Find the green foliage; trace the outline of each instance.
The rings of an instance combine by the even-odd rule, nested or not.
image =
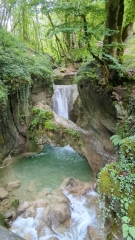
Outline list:
[[[71,135],[73,139],[76,139],[80,137],[80,133],[77,132],[73,129],[69,128],[65,128],[64,127],[63,132],[67,133]]]
[[[130,226],[129,224],[130,220],[130,218],[126,216],[124,216],[123,218],[122,216],[122,220],[124,223],[122,225],[123,237],[127,239],[127,240],[131,240],[135,238],[135,227],[134,226]]]
[[[33,81],[39,80],[44,81],[47,83],[51,83],[52,79],[51,68],[46,56],[42,54],[35,55],[34,51],[28,48],[28,46],[20,41],[20,40],[16,38],[9,33],[4,30],[5,29],[0,28],[0,81],[2,81],[3,85],[11,91],[9,92],[19,89],[21,85],[26,84],[31,85]]]
[[[8,97],[8,90],[7,86],[5,86],[2,82],[1,80],[0,83],[0,106],[6,105]]]
[[[33,50],[29,48],[26,44],[22,42],[11,34],[5,31],[4,29],[0,28],[0,106],[3,110],[4,115],[6,111],[6,104],[9,96],[10,97],[16,94],[17,100],[18,118],[20,123],[23,124],[25,121],[27,115],[28,117],[29,104],[29,100],[31,88],[32,84],[49,85],[51,90],[52,84],[52,75],[51,66],[46,55],[40,54],[35,54]]]
[[[135,20],[135,15],[134,4],[135,4],[134,0],[130,0],[129,2],[129,0],[125,0],[124,8],[125,7],[124,21],[123,25],[124,27],[130,24],[131,22],[132,24]]]
[[[30,130],[39,129],[44,127],[45,121],[50,120],[54,119],[53,118],[53,113],[51,111],[47,110],[43,110],[39,108],[33,108],[32,111],[32,115],[31,120],[29,124],[29,128]]]
[[[120,135],[113,135],[110,139],[114,145],[114,146],[121,145],[123,140],[122,139]]]
[[[124,139],[123,139],[120,149],[120,153],[125,157],[127,162],[132,162],[130,163],[134,162],[135,165],[135,136],[131,136],[129,137],[128,137]]]
[[[43,133],[48,134],[48,131],[55,132],[59,131],[57,125],[54,123],[53,118],[54,120],[53,112],[48,110],[44,110],[39,108],[33,108],[32,111],[32,115],[29,123],[28,132],[28,137],[33,139],[36,142],[38,142],[38,140]]]
[[[122,224],[123,237],[129,240],[133,240],[135,237],[135,211],[134,207],[135,203],[135,140],[134,115],[135,111],[133,99],[132,97],[129,99],[128,110],[129,115],[125,121],[121,120],[117,126],[116,130],[117,134],[111,137],[112,143],[113,141],[114,146],[118,146],[117,150],[118,152],[118,162],[113,164],[109,164],[105,166],[102,170],[99,175],[98,184],[98,188],[99,194],[101,198],[109,197],[110,202],[108,208],[104,210],[104,218],[110,216],[112,211],[116,213],[116,218],[121,220]]]
[[[5,226],[4,222],[4,218],[3,214],[0,213],[0,224],[1,226]]]
[[[135,64],[134,64],[135,48],[135,35],[133,35],[129,38],[127,48],[128,46],[128,51],[125,51],[125,52],[122,58],[123,66],[124,66],[129,69],[129,73],[131,68],[132,69],[133,68]]]
[[[100,65],[96,62],[93,61],[88,63],[82,64],[82,65],[78,71],[75,77],[74,83],[78,83],[79,81],[87,79],[89,81],[94,84],[97,84],[99,80],[98,78],[99,76],[98,77],[98,72],[97,70],[99,66]]]
[[[53,131],[57,132],[58,130],[58,126],[57,128],[56,124],[53,124],[55,123],[51,120],[46,120],[44,124],[44,128],[47,130]]]
[[[14,199],[16,200],[12,201],[11,206],[13,206],[16,210],[18,208],[19,204],[19,200],[18,199]]]

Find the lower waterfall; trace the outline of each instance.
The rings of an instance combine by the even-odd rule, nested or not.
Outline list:
[[[54,85],[53,105],[53,108],[54,112],[66,119],[69,119],[69,110],[70,112],[73,108],[73,105],[78,96],[78,91],[76,83],[71,85]]]

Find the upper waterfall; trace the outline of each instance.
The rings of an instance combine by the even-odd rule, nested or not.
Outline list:
[[[70,112],[73,108],[73,105],[78,96],[78,91],[76,83],[71,85],[54,85],[54,94],[52,100],[53,98],[53,108],[54,112],[66,119],[69,119],[69,110]]]

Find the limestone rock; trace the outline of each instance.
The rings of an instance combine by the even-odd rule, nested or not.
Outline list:
[[[98,230],[93,227],[94,226],[89,226],[88,229],[88,234],[90,238],[90,240],[102,240],[103,239],[102,236],[99,235]]]
[[[17,210],[17,214],[20,215],[28,208],[30,204],[27,202],[25,202],[19,206]]]
[[[5,228],[1,226],[0,227],[0,239],[3,240],[7,240],[5,239],[12,240],[24,240],[24,239],[17,235],[13,233]]]
[[[15,189],[20,187],[21,183],[20,181],[11,181],[13,182],[9,182],[7,185],[7,190],[10,191],[14,190]]]
[[[51,206],[51,207],[44,210],[44,217],[43,217],[45,221],[49,223],[49,225],[51,225],[58,226],[58,225],[63,223],[64,222],[69,218],[70,218],[70,211],[68,205],[69,204],[63,203],[56,203],[56,205]]]
[[[13,216],[13,212],[11,211],[7,211],[4,216],[5,219],[11,218]]]
[[[22,215],[23,218],[27,218],[30,217],[35,218],[36,214],[36,210],[35,206],[33,206],[26,209],[26,210]]]
[[[92,190],[92,184],[88,182],[82,182],[79,180],[72,177],[68,177],[70,178],[66,178],[61,185],[61,189],[66,190],[70,193],[73,194],[81,195],[84,194],[90,190]]]
[[[31,180],[29,185],[27,189],[27,191],[32,192],[36,192],[37,191],[37,187],[36,186],[35,181]]]
[[[2,188],[0,188],[0,199],[2,200],[8,197],[8,191],[7,191]]]

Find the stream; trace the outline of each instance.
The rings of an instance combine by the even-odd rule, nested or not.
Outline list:
[[[90,182],[93,178],[91,169],[86,159],[82,157],[69,146],[61,147],[56,147],[46,144],[42,152],[39,153],[32,156],[26,156],[20,159],[15,159],[15,161],[5,169],[0,169],[1,185],[5,186],[7,182],[19,180],[21,182],[21,186],[17,189],[12,190],[9,194],[12,200],[19,199],[20,204],[28,205],[26,212],[18,216],[16,220],[12,224],[11,229],[13,232],[27,240],[46,240],[48,239],[53,240],[57,239],[62,240],[87,240],[87,228],[90,226],[96,227],[97,231],[101,232],[101,222],[96,212],[97,205],[95,198],[96,194],[94,191],[90,191],[86,194],[77,196],[69,193],[63,189],[63,194],[68,200],[67,205],[70,211],[70,224],[68,223],[65,227],[62,223],[58,226],[54,224],[47,224],[43,221],[45,213],[47,207],[51,205],[52,211],[55,211],[55,206],[59,205],[59,199],[57,203],[57,195],[59,195],[59,188],[64,179],[71,176],[84,182]],[[40,198],[44,199],[44,203],[40,205]],[[36,203],[36,207],[32,206]],[[42,194],[44,191],[45,195]]]

